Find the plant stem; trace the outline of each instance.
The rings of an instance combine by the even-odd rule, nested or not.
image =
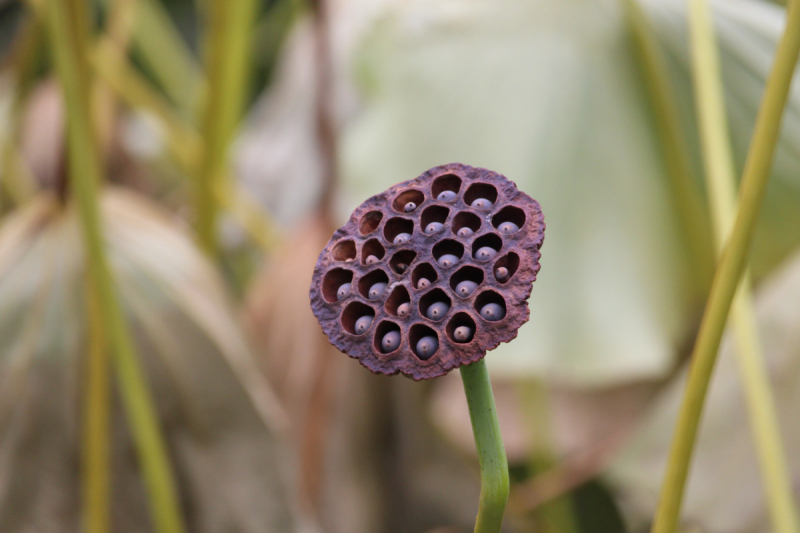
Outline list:
[[[469,410],[481,471],[481,490],[478,515],[473,533],[496,533],[500,531],[509,491],[509,478],[507,460],[500,430],[490,381],[485,362],[482,358],[477,362],[460,368]]]
[[[753,305],[749,272],[745,271],[731,308],[731,321],[737,345],[736,352],[750,419],[751,431],[756,448],[773,529],[777,533],[796,533],[798,529],[798,518],[775,404],[761,346]],[[736,208],[734,162],[728,132],[725,101],[711,11],[707,0],[691,0],[688,5],[696,99],[706,178],[718,252],[721,253],[734,219]]]
[[[787,11],[785,31],[778,45],[773,66],[765,88],[743,174],[736,221],[717,268],[691,360],[687,385],[671,448],[665,477],[652,529],[653,533],[673,533],[677,529],[684,489],[705,397],[723,332],[733,298],[744,270],[755,224],[769,178],[776,143],[780,130],[781,119],[800,50],[800,1],[790,0]]]
[[[142,467],[145,485],[148,491],[154,529],[160,533],[181,533],[185,530],[165,443],[160,432],[155,408],[138,361],[122,308],[117,298],[113,279],[104,247],[97,190],[102,178],[101,162],[90,107],[90,72],[87,53],[89,31],[86,5],[79,0],[48,0],[46,16],[54,61],[64,97],[67,121],[68,158],[72,192],[77,203],[83,235],[89,280],[96,295],[109,347],[115,359],[121,395],[129,420]]]

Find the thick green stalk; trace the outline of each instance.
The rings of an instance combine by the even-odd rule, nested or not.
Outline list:
[[[777,533],[798,533],[798,517],[775,404],[761,346],[753,305],[749,272],[745,272],[731,307],[731,322],[735,338],[740,374],[747,404],[753,438],[757,452],[773,530]],[[734,220],[736,210],[735,187],[735,173],[725,108],[725,99],[710,7],[707,0],[690,0],[689,5],[689,18],[695,95],[707,186],[718,251],[721,253]]]
[[[79,1],[48,0],[46,16],[54,60],[64,96],[67,115],[68,156],[71,191],[77,203],[86,253],[89,280],[96,294],[109,347],[115,359],[121,395],[129,420],[142,467],[145,484],[148,491],[154,526],[159,533],[181,533],[185,530],[165,444],[159,428],[156,412],[137,358],[121,305],[118,301],[104,246],[99,208],[98,189],[102,175],[100,154],[98,150],[90,108],[89,64],[87,55],[88,23],[84,5]]]
[[[246,89],[249,73],[251,44],[257,4],[256,0],[210,0],[207,19],[206,66],[207,93],[204,103],[204,113],[201,129],[204,145],[197,183],[195,216],[199,242],[204,250],[211,255],[216,254],[216,224],[219,206],[214,193],[226,175],[228,151],[237,126],[241,118],[247,93]]]
[[[475,363],[461,367],[461,372],[477,449],[481,473],[481,490],[478,515],[473,533],[496,533],[500,531],[509,491],[509,480],[507,460],[500,430],[490,380],[484,359],[482,359]]]
[[[653,533],[674,533],[677,529],[684,490],[700,417],[719,346],[733,298],[745,268],[753,231],[769,178],[774,152],[780,129],[781,119],[800,50],[800,0],[791,0],[787,10],[786,27],[778,45],[773,66],[765,88],[743,174],[737,214],[733,229],[717,268],[693,353],[684,397],[674,435],[658,507],[652,529]]]

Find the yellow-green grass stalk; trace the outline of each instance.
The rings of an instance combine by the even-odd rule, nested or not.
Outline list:
[[[745,271],[732,304],[730,321],[735,339],[740,374],[749,414],[752,435],[757,453],[773,531],[777,533],[798,533],[798,520],[790,476],[781,435],[777,412],[762,349],[753,305],[749,272]],[[733,223],[736,211],[735,185],[735,172],[725,107],[725,98],[710,6],[706,0],[689,0],[689,22],[696,107],[710,207],[718,251],[721,253]]]
[[[204,111],[201,123],[201,133],[203,140],[203,149],[196,184],[195,221],[200,245],[209,255],[215,255],[217,248],[216,228],[219,206],[214,191],[226,185],[222,183],[227,174],[229,148],[244,109],[251,62],[250,55],[257,4],[256,0],[211,0],[208,6],[205,49],[207,93],[203,102]]]
[[[90,106],[90,71],[88,57],[88,18],[85,4],[78,0],[48,0],[46,4],[46,19],[55,66],[64,96],[66,112],[69,170],[71,189],[78,208],[86,252],[88,276],[97,297],[109,348],[115,359],[120,390],[140,460],[155,530],[161,533],[182,533],[185,529],[177,495],[177,490],[163,437],[160,432],[155,406],[150,396],[121,305],[118,300],[103,241],[98,192],[102,176],[101,156],[98,150]]]
[[[699,298],[707,291],[714,264],[711,229],[701,192],[696,185],[695,173],[690,162],[689,151],[680,119],[680,114],[665,62],[652,28],[637,0],[622,0],[627,21],[639,60],[647,92],[654,115],[656,127],[672,192],[683,233],[694,261],[693,287]]]
[[[742,177],[736,219],[717,267],[691,359],[686,387],[670,451],[666,472],[652,529],[653,533],[673,533],[677,530],[684,491],[704,402],[722,336],[734,296],[744,273],[754,228],[768,182],[783,113],[800,50],[800,0],[790,0],[786,14],[786,26],[779,42],[756,122]]]

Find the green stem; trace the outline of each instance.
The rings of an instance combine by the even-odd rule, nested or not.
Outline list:
[[[800,50],[800,0],[791,0],[788,6],[784,33],[778,45],[772,70],[767,82],[762,103],[757,117],[751,144],[745,164],[741,186],[739,206],[734,226],[718,265],[692,356],[686,389],[671,448],[665,477],[652,529],[653,533],[674,533],[677,528],[683,496],[694,444],[706,394],[722,335],[734,296],[745,268],[753,231],[769,178],[774,152],[780,129],[781,119]]]
[[[751,430],[756,448],[773,529],[777,533],[796,533],[798,529],[798,518],[775,404],[761,346],[753,305],[749,274],[746,270],[731,307],[731,322],[736,341],[740,375],[748,408]],[[725,99],[710,7],[707,0],[691,0],[688,5],[697,108],[706,178],[718,251],[721,253],[734,219],[736,210],[734,165],[725,109]]]
[[[482,359],[475,363],[460,367],[476,444],[481,472],[481,490],[478,515],[473,533],[496,533],[500,531],[509,491],[509,476],[505,450],[500,432],[491,385],[485,361]]]
[[[48,0],[46,15],[54,61],[64,96],[67,119],[68,158],[72,192],[77,203],[86,251],[89,280],[96,295],[109,347],[115,359],[121,396],[128,416],[142,467],[145,485],[148,491],[154,529],[160,533],[181,533],[185,530],[165,443],[160,432],[155,408],[138,361],[122,308],[117,298],[114,282],[105,251],[101,226],[98,189],[102,175],[101,159],[96,140],[90,108],[90,72],[87,55],[88,39],[88,14],[80,1]]]

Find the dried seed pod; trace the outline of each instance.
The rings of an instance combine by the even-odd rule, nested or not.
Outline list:
[[[310,293],[312,309],[332,344],[374,372],[386,374],[402,373],[417,380],[437,377],[459,366],[480,360],[487,351],[514,338],[519,327],[529,318],[527,301],[539,268],[540,249],[544,235],[544,223],[539,205],[499,173],[458,164],[433,168],[415,179],[394,186],[364,202],[324,248],[315,269]],[[359,290],[349,288],[341,299],[338,291],[346,281]]]

